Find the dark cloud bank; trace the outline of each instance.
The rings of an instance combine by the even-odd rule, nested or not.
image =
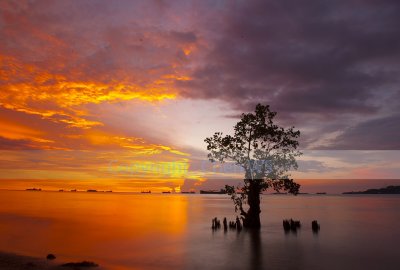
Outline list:
[[[317,149],[400,149],[400,115],[398,111],[400,107],[399,81],[400,75],[400,8],[400,1],[378,1],[240,1],[227,5],[220,11],[218,20],[202,22],[202,26],[208,30],[210,49],[201,65],[197,65],[193,72],[193,80],[179,83],[185,97],[207,99],[221,99],[231,103],[233,107],[239,111],[252,110],[257,102],[270,103],[273,109],[279,112],[280,119],[284,124],[293,125],[303,130],[302,147]],[[317,142],[325,136],[329,139]]]

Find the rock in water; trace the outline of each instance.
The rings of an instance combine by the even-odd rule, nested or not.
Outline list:
[[[48,254],[46,257],[47,260],[52,260],[56,259],[56,256],[53,254]]]

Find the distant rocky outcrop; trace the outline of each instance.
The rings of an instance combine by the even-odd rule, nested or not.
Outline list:
[[[377,189],[370,189],[363,191],[358,191],[344,192],[341,194],[400,194],[400,186],[386,186],[388,187]]]
[[[42,191],[42,189],[40,188],[27,188],[26,191]]]
[[[227,193],[225,189],[220,189],[219,191],[217,190],[200,190],[200,194],[225,194]]]
[[[71,262],[60,265],[63,267],[70,267],[74,269],[80,269],[80,267],[98,267],[98,264],[97,264],[93,262],[87,261],[84,261],[80,262]]]

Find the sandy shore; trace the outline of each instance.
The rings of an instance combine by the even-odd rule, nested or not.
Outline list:
[[[0,269],[5,270],[31,270],[29,269],[36,270],[57,270],[64,269],[62,270],[75,269],[86,269],[107,270],[102,267],[72,267],[74,266],[69,267],[63,266],[61,265],[67,262],[58,261],[57,259],[50,261],[45,258],[40,258],[25,256],[2,252],[0,252]]]

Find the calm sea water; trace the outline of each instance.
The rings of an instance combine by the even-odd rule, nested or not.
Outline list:
[[[262,228],[260,233],[240,232],[219,230],[214,232],[210,229],[212,217],[234,219],[235,215],[229,197],[222,195],[203,195],[139,194],[0,191],[0,251],[43,257],[49,253],[54,253],[63,261],[92,260],[111,269],[381,269],[400,269],[400,196],[390,195],[350,195],[340,196],[320,195],[280,196],[268,195],[262,197]],[[303,225],[297,234],[285,234],[282,228],[282,220],[288,218],[300,219]],[[321,231],[317,236],[311,232],[311,222],[315,218],[321,223]]]

